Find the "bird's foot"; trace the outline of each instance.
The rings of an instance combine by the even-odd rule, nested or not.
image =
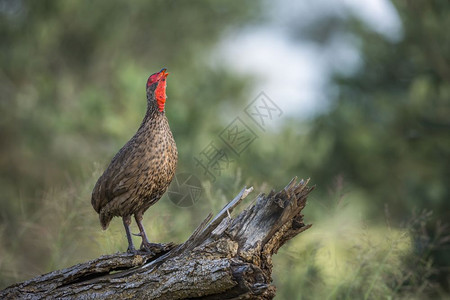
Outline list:
[[[137,252],[137,250],[133,247],[135,246],[130,246],[127,248],[127,252],[132,254],[136,254]]]
[[[141,251],[145,251],[150,253],[155,254],[162,252],[165,249],[163,245],[155,243],[145,242],[143,241],[140,248]]]

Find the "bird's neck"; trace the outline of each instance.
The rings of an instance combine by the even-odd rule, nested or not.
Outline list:
[[[139,131],[148,127],[152,127],[157,126],[160,124],[162,119],[164,119],[165,113],[164,111],[159,111],[158,107],[154,100],[153,102],[149,100],[148,102],[147,109],[146,113],[142,122],[139,128]]]
[[[164,115],[164,111],[160,111],[156,103],[157,102],[151,102],[149,101],[147,105],[146,117],[147,116],[151,117],[159,115]]]
[[[160,118],[164,116],[166,112],[162,111],[161,113],[157,107],[149,106],[147,108],[146,114],[144,118],[143,123],[149,122],[152,120]]]
[[[155,110],[160,112],[164,112],[166,97],[165,87],[166,87],[165,83],[161,83],[155,87],[155,84],[147,88],[147,112],[152,112]]]

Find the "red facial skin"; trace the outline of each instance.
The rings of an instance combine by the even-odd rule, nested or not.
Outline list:
[[[147,87],[151,85],[156,82],[158,82],[157,86],[155,90],[155,96],[158,106],[160,112],[164,111],[165,102],[167,97],[166,96],[166,88],[167,84],[166,79],[169,73],[166,73],[166,69],[162,69],[161,71],[150,76],[147,83]]]

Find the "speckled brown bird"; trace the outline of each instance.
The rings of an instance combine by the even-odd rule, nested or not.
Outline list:
[[[166,89],[166,79],[168,75],[165,68],[152,75],[148,78],[146,89],[147,93],[147,112],[137,132],[120,150],[114,157],[109,165],[97,182],[92,193],[91,203],[98,214],[103,229],[107,228],[112,218],[116,216],[122,217],[128,241],[128,252],[135,252],[130,231],[131,216],[134,215],[142,239],[141,250],[149,251],[156,245],[149,242],[142,223],[143,215],[146,210],[160,199],[168,187],[174,176],[178,158],[177,148],[165,113]]]

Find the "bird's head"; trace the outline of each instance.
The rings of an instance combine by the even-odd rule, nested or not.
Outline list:
[[[158,72],[153,74],[148,78],[147,85],[147,94],[148,104],[153,106],[155,103],[157,107],[160,112],[164,111],[165,102],[167,97],[166,94],[166,86],[167,84],[166,79],[169,73],[167,73],[165,67]]]

